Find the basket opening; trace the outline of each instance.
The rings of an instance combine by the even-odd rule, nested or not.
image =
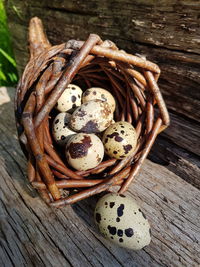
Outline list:
[[[117,121],[123,120],[132,123],[134,127],[138,127],[138,124],[141,125],[139,131],[139,136],[143,136],[145,131],[145,125],[144,123],[146,115],[146,111],[140,102],[141,98],[144,103],[146,98],[143,92],[138,96],[134,94],[134,91],[130,84],[131,82],[133,87],[138,87],[142,85],[135,79],[135,80],[128,74],[125,75],[122,67],[115,62],[111,61],[107,58],[95,57],[91,62],[79,70],[71,82],[72,83],[77,85],[84,91],[89,88],[94,87],[100,87],[105,89],[111,92],[114,97],[116,101],[116,110],[114,114],[114,120]],[[94,173],[96,174],[91,173],[88,178],[95,178],[106,176],[109,172],[115,165],[110,166],[112,167],[108,167]],[[55,149],[64,163],[67,167],[72,169],[67,163],[63,149],[53,141]],[[59,112],[54,108],[50,114],[49,125],[49,129],[51,129],[52,122],[55,117]],[[105,155],[103,161],[104,162],[110,159],[107,155]],[[51,136],[52,134],[51,130],[49,130]],[[102,136],[101,132],[99,135]],[[140,151],[142,147],[138,150]],[[117,164],[117,160],[115,164]]]

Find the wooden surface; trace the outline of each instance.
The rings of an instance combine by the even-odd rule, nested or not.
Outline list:
[[[199,1],[174,1],[170,0],[160,1],[139,0],[134,1],[122,0],[109,1],[105,0],[78,1],[74,0],[50,1],[29,0],[21,1],[15,0],[7,1],[7,7],[9,23],[14,43],[14,48],[20,71],[25,66],[28,57],[27,40],[27,28],[29,19],[34,16],[38,16],[43,20],[49,38],[53,45],[77,38],[85,40],[90,32],[98,33],[103,39],[110,39],[114,41],[123,49],[129,52],[144,54],[149,59],[159,64],[162,72],[159,84],[170,111],[171,121],[170,127],[158,137],[140,173],[128,193],[132,195],[144,210],[152,226],[152,241],[150,245],[141,251],[135,252],[115,247],[100,236],[94,226],[93,217],[93,211],[97,198],[93,198],[75,205],[57,210],[48,207],[40,199],[35,191],[31,188],[26,179],[26,163],[17,141],[13,115],[10,111],[12,107],[12,102],[0,105],[0,147],[1,208],[0,266],[104,266],[108,267],[113,266],[168,266],[200,266],[200,191],[200,77],[199,73],[200,63],[200,56],[199,43],[200,30],[199,26],[200,20]],[[13,89],[8,89],[9,95],[13,99]]]
[[[57,44],[68,41],[70,39],[80,39],[85,40],[89,33],[97,33],[104,39],[109,39],[117,43],[117,45],[123,49],[132,53],[138,53],[146,55],[148,59],[156,62],[161,68],[162,73],[159,82],[162,91],[169,108],[174,111],[187,117],[200,121],[200,77],[199,73],[200,65],[200,4],[199,0],[190,0],[182,1],[166,0],[158,2],[154,0],[116,0],[112,1],[102,0],[86,0],[82,1],[72,0],[53,1],[43,0],[44,1],[36,0],[12,0],[12,4],[7,0],[7,5],[9,24],[13,38],[15,54],[20,70],[26,65],[28,53],[28,49],[26,49],[27,39],[27,27],[30,17],[37,16],[43,20],[48,37],[52,44]]]
[[[194,155],[187,150],[186,157],[183,151],[190,147],[190,143],[183,148],[174,145],[166,135],[158,138],[150,157],[154,162],[146,160],[141,172],[137,177],[136,181],[131,187],[128,194],[132,195],[144,210],[152,226],[152,242],[148,247],[138,252],[130,251],[114,246],[100,236],[94,225],[93,212],[97,197],[60,209],[53,209],[47,206],[30,186],[26,179],[26,162],[18,143],[14,120],[12,98],[13,100],[14,88],[9,88],[8,91],[11,101],[0,105],[1,118],[0,123],[0,198],[1,202],[0,215],[0,266],[77,266],[116,266],[198,266],[200,262],[199,254],[200,250],[200,226],[199,222],[200,212],[200,194],[197,188],[181,178],[182,170],[185,175],[192,173],[196,178],[200,176],[200,166],[198,158],[193,161]],[[172,150],[172,155],[168,154],[166,158],[160,157],[163,150],[162,145],[165,150]],[[186,174],[187,164],[193,166]],[[177,161],[178,155],[184,163]],[[172,168],[175,163],[177,168]]]

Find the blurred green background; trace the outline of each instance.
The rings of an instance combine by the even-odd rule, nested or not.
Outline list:
[[[18,80],[18,78],[16,66],[16,62],[13,55],[11,39],[8,27],[7,22],[6,14],[4,6],[4,0],[0,0],[0,86],[15,86]]]

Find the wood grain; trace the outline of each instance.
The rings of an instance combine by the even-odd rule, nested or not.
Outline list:
[[[169,0],[159,2],[146,0],[138,1],[123,0],[107,1],[91,0],[79,1],[73,0],[69,1],[65,0],[61,2],[55,1],[49,1],[29,0],[21,1],[13,0],[12,3],[18,11],[17,14],[7,0],[7,8],[10,28],[12,33],[15,53],[20,71],[20,73],[26,64],[28,55],[26,51],[27,28],[30,17],[39,16],[43,21],[49,38],[53,45],[68,41],[70,39],[80,39],[84,40],[88,37],[89,33],[97,33],[104,39],[109,39],[117,43],[119,47],[131,53],[135,53],[144,54],[149,60],[154,61],[161,67],[161,77],[159,83],[168,106],[171,110],[188,117],[200,121],[200,78],[199,74],[200,62],[199,36],[200,34],[199,22],[200,24],[199,2],[193,0],[176,2]]]
[[[171,0],[157,2],[144,0],[140,1],[118,0],[112,1],[100,0],[70,1],[64,0],[60,2],[55,0],[51,1],[28,0],[22,1],[13,0],[12,3],[18,11],[17,14],[7,0],[7,7],[9,23],[13,38],[14,48],[20,72],[27,63],[28,54],[26,50],[27,30],[29,19],[34,16],[39,16],[43,21],[49,38],[53,45],[72,39],[80,39],[85,40],[91,32],[97,33],[104,39],[109,39],[115,42],[123,49],[132,53],[139,53],[158,64],[161,68],[161,76],[158,82],[171,113],[171,126],[157,140],[149,157],[152,161],[146,160],[140,173],[128,193],[134,197],[145,212],[152,226],[152,243],[142,251],[136,252],[129,251],[115,247],[100,236],[94,226],[93,217],[93,211],[97,198],[92,198],[72,206],[56,210],[50,208],[43,203],[27,182],[25,172],[26,164],[16,138],[13,115],[7,111],[12,108],[12,102],[0,106],[1,117],[0,124],[0,187],[1,211],[0,266],[70,266],[129,266],[133,267],[148,266],[199,266],[200,242],[199,208],[200,204],[200,160],[199,156],[200,130],[198,123],[200,119],[200,78],[199,74],[200,60],[199,38],[200,32],[199,24],[200,20],[199,7],[199,2],[193,0],[176,2]],[[13,91],[9,89],[9,93],[12,99]]]
[[[10,102],[0,106],[1,117],[0,126],[0,180],[0,206],[0,227],[1,231],[0,240],[0,258],[1,266],[103,266],[178,266],[198,266],[200,262],[199,257],[200,249],[199,244],[200,238],[199,215],[200,196],[199,190],[162,165],[146,160],[141,172],[137,177],[136,181],[131,187],[128,193],[133,196],[145,212],[152,226],[152,241],[149,247],[137,252],[129,251],[116,247],[101,237],[94,225],[93,212],[97,197],[60,209],[49,208],[38,196],[27,181],[25,172],[26,168],[26,162],[19,147],[14,122],[14,116],[10,111],[14,103]],[[9,89],[8,93],[13,99],[13,89]]]
[[[199,156],[200,156],[200,124],[177,115],[172,113],[170,113],[171,123],[169,127],[162,133],[162,135],[170,140],[174,143],[183,148]]]
[[[149,157],[153,162],[164,165],[165,167],[173,172],[179,176],[199,189],[200,189],[200,161],[199,157],[192,153],[190,153],[185,149],[184,149],[173,143],[171,143],[169,139],[162,136],[158,136],[156,141],[150,153]]]

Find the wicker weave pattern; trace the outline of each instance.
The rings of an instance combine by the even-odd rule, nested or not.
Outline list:
[[[157,83],[160,73],[159,67],[143,57],[129,54],[121,50],[111,41],[102,41],[98,35],[91,34],[86,42],[71,40],[58,46],[51,46],[44,33],[41,21],[37,18],[33,18],[30,22],[29,31],[30,52],[31,56],[22,76],[17,89],[15,103],[16,120],[20,143],[28,161],[28,179],[38,191],[44,200],[51,205],[57,207],[73,203],[93,195],[107,190],[114,185],[120,185],[119,193],[123,193],[134,179],[151,148],[158,133],[165,129],[169,124],[169,116]],[[98,86],[111,91],[117,102],[117,108],[115,114],[115,121],[125,120],[133,124],[136,129],[138,137],[138,144],[134,153],[122,160],[108,159],[93,169],[86,171],[73,171],[60,156],[53,143],[49,121],[50,113],[61,95],[71,81],[85,88]],[[60,188],[71,189],[77,189],[77,192],[66,197],[61,196]],[[93,175],[101,173],[101,179],[91,179],[89,175]],[[154,107],[156,103],[159,110],[158,116],[154,116]]]

